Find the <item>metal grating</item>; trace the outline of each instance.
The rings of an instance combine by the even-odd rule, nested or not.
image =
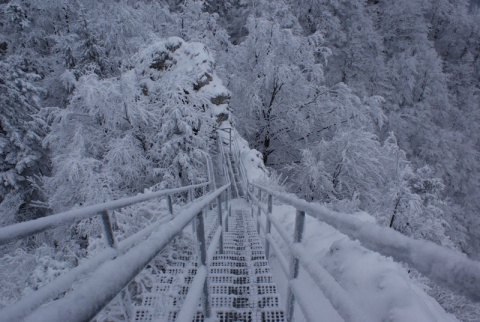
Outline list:
[[[148,291],[144,291],[141,295],[141,303],[135,305],[134,312],[133,321],[139,322],[150,321],[163,321],[174,322],[188,292],[189,287],[192,282],[197,270],[197,257],[193,254],[197,254],[195,243],[186,236],[182,242],[176,241],[173,243],[167,258],[165,258],[165,253],[152,261],[151,266],[158,269],[151,275],[156,277]],[[193,320],[199,322],[204,320],[203,314],[199,311]]]
[[[240,209],[233,212],[228,221],[228,232],[224,236],[224,253],[215,255],[210,267],[209,285],[211,293],[211,302],[214,321],[225,322],[254,322],[258,321],[265,322],[284,322],[285,318],[280,303],[278,294],[274,285],[268,262],[265,257],[264,251],[251,217]]]
[[[281,307],[279,298],[264,251],[251,216],[241,210],[234,210],[228,220],[228,232],[224,233],[224,250],[223,254],[216,253],[209,267],[208,282],[212,312],[211,321],[220,322],[285,322],[285,314]],[[178,247],[166,262],[151,265],[161,267],[156,273],[156,280],[151,284],[150,291],[142,296],[142,302],[135,307],[134,321],[140,322],[147,321],[175,321],[197,270],[196,246],[194,242],[190,247]],[[205,222],[208,233],[207,239],[211,238],[217,226],[216,216],[206,215]],[[200,303],[193,322],[203,322],[204,318]],[[209,213],[216,213],[215,209]]]
[[[261,319],[258,321],[267,322],[281,322],[285,321],[285,315],[283,311],[263,311],[265,312],[261,312]]]
[[[220,322],[252,322],[252,312],[218,312],[217,314],[217,318],[218,318]]]

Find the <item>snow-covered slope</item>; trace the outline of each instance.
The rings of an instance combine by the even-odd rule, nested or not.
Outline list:
[[[410,276],[407,268],[387,257],[363,247],[358,240],[352,240],[346,235],[340,232],[331,226],[307,215],[305,235],[303,244],[310,255],[331,274],[357,305],[361,307],[371,321],[408,322],[444,321],[449,322],[458,321],[454,316],[448,313],[418,284]],[[300,282],[306,295],[310,298],[310,305],[324,321],[343,321],[306,272],[300,274]],[[249,180],[265,182],[265,177],[269,175],[263,164],[260,152],[249,148],[248,143],[236,133],[236,139],[247,174]],[[273,206],[273,216],[282,224],[283,228],[293,236],[295,215],[296,209],[290,206],[278,204]],[[284,302],[287,297],[287,282],[279,263],[274,257],[273,266]],[[352,214],[356,219],[370,223],[375,223],[375,218],[364,212]],[[274,238],[280,246],[286,258],[290,258],[290,253],[282,238],[274,233]],[[296,314],[296,321],[306,321],[297,307]]]
[[[445,321],[451,322],[458,321],[455,317],[445,312],[443,308],[418,285],[413,282],[405,268],[391,259],[369,250],[360,245],[359,241],[353,241],[332,227],[307,215],[304,245],[313,258],[318,262],[333,276],[352,298],[367,314],[371,321],[410,322]],[[323,316],[325,321],[343,321],[338,315],[306,274],[301,274],[301,280],[305,286],[304,290],[311,298],[311,303]],[[274,205],[273,213],[279,220],[284,228],[293,235],[295,212],[293,207],[281,205]],[[283,285],[283,298],[286,298],[285,280],[280,268],[276,268],[278,282]],[[285,254],[288,254],[287,249],[279,236],[275,237]]]

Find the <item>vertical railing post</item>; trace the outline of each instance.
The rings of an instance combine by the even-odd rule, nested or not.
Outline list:
[[[270,215],[272,214],[273,198],[271,194],[269,194],[268,197],[268,209],[266,227],[266,237],[265,235],[266,241],[266,247],[265,252],[267,260],[268,260],[270,252],[270,244],[267,237],[270,233],[271,231],[271,222],[269,218]]]
[[[196,226],[197,240],[199,244],[200,250],[200,257],[201,265],[207,267],[207,248],[205,235],[204,220],[203,211],[201,211],[197,214],[195,222]],[[205,279],[203,290],[203,299],[204,313],[206,318],[209,318],[211,314],[211,311],[209,299],[207,279]]]
[[[108,211],[104,210],[106,211],[102,211],[101,216],[104,230],[106,239],[109,247],[116,248],[116,242],[113,233],[110,217]]]
[[[305,221],[305,212],[297,210],[296,215],[294,233],[293,239],[293,243],[299,243],[303,240]],[[288,289],[287,302],[287,321],[289,322],[293,320],[294,307],[295,303],[295,298],[291,288],[290,289],[290,285]],[[293,253],[290,264],[290,272],[289,281],[298,278],[299,272],[299,260]]]
[[[209,172],[210,172],[209,180],[211,181],[211,187],[210,192],[213,191],[215,191],[217,188],[215,179],[215,175],[213,167],[213,164],[211,158],[207,158],[209,167],[210,168]]]
[[[231,200],[231,190],[230,192],[231,183],[230,185],[227,189],[226,194],[226,209],[229,209],[229,205]]]
[[[229,230],[229,222],[231,214],[231,203],[230,201],[228,208],[227,216],[226,217],[225,228],[225,232],[228,232]]]
[[[191,187],[188,192],[188,198],[190,203],[193,202],[193,190]],[[194,235],[196,232],[196,224],[193,224],[192,222],[192,231]]]
[[[169,213],[173,216],[173,206],[172,199],[171,195],[167,195],[167,200]]]
[[[257,201],[258,199],[257,219],[257,232],[259,235],[260,237],[260,227],[261,209],[261,202],[262,192],[260,188],[258,188]]]
[[[221,197],[223,193],[221,193],[217,198],[218,217],[219,225],[220,226],[222,230],[219,243],[219,250],[220,254],[223,254],[224,250],[223,242],[224,236],[223,218],[222,209],[222,199]]]

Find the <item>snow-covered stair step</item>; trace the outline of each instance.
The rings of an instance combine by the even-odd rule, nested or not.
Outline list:
[[[191,284],[196,274],[198,263],[196,253],[196,246],[192,241],[185,243],[184,240],[177,239],[173,243],[168,255],[162,253],[150,263],[151,268],[155,268],[151,275],[157,278],[149,285],[148,280],[144,281],[146,290],[141,295],[141,303],[135,303],[132,321],[157,321],[174,322],[182,306]],[[196,321],[203,321],[203,315],[200,305],[198,311],[195,317]]]
[[[245,211],[238,209],[233,211],[228,222],[228,231],[224,235],[224,253],[215,255],[209,268],[209,289],[214,320],[222,322],[243,321],[281,322],[285,321],[284,312],[280,305],[280,300],[273,279],[268,262],[265,257],[264,250],[250,215]]]
[[[211,321],[222,322],[246,321],[279,322],[285,321],[283,309],[280,305],[280,301],[261,242],[249,213],[240,209],[232,209],[228,224],[228,231],[224,235],[224,254],[215,253],[209,268],[208,283],[212,313]],[[184,301],[197,269],[196,251],[194,244],[188,247],[180,246],[181,241],[173,249],[167,259],[162,257],[151,263],[157,267],[156,280],[148,287],[149,291],[142,294],[142,302],[135,306],[133,321],[175,321]],[[204,218],[208,236],[215,230],[217,225],[216,216],[212,216],[215,210]],[[205,321],[200,302],[193,321],[198,322]]]

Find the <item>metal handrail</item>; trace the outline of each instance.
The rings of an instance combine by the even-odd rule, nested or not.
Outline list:
[[[259,194],[257,198],[253,193],[249,192],[250,198],[258,207],[257,218],[257,229],[262,228],[266,241],[265,251],[267,259],[269,258],[270,248],[274,251],[289,282],[287,298],[287,322],[293,320],[295,298],[298,301],[303,312],[307,316],[311,316],[309,302],[302,302],[305,298],[300,292],[299,288],[292,287],[292,282],[297,280],[300,265],[306,271],[317,285],[323,292],[325,296],[343,319],[348,322],[367,322],[371,320],[360,306],[356,304],[346,292],[326,270],[308,256],[306,251],[301,244],[304,228],[304,212],[297,212],[293,239],[293,243],[291,242],[287,232],[283,228],[275,219],[272,214],[273,206],[273,196],[269,194],[267,200],[267,208],[261,202],[261,190],[259,190]],[[287,260],[276,244],[271,234],[271,227],[272,223],[275,228],[288,247],[292,255],[289,265]],[[261,222],[261,211],[266,215],[266,226],[263,226]]]
[[[100,215],[103,221],[106,239],[109,246],[105,249],[36,291],[0,311],[0,321],[15,321],[23,319],[39,321],[39,315],[35,312],[34,316],[26,317],[41,305],[67,291],[77,281],[88,274],[93,273],[85,285],[90,285],[91,289],[82,286],[79,290],[69,293],[66,297],[73,298],[79,294],[80,298],[90,298],[83,305],[74,301],[76,314],[72,315],[72,308],[63,307],[64,299],[56,301],[44,308],[39,309],[44,320],[53,321],[83,321],[91,318],[103,308],[115,296],[165,247],[167,243],[182,231],[195,217],[197,225],[196,230],[202,254],[209,254],[208,258],[202,255],[201,266],[206,266],[214,250],[206,250],[205,234],[203,223],[200,228],[198,223],[203,222],[203,209],[210,206],[212,202],[217,201],[219,221],[219,226],[210,244],[212,248],[219,244],[221,252],[223,248],[223,224],[221,194],[230,188],[230,182],[215,190],[213,166],[210,156],[206,154],[206,163],[209,182],[178,188],[146,193],[135,196],[84,207],[72,210],[31,221],[20,223],[0,228],[0,245],[21,238],[27,237],[65,223]],[[108,211],[119,209],[161,197],[166,197],[170,216],[162,219],[127,238],[117,243],[114,236]],[[209,194],[199,198],[193,202],[179,214],[173,216],[172,195],[187,192],[190,196],[190,201],[194,200],[194,189],[203,188],[204,194],[206,186],[211,186]],[[122,266],[122,277],[113,284],[104,283],[108,278],[105,267],[110,267],[117,262],[129,267]],[[207,318],[210,312],[210,305],[207,298],[204,303]],[[87,293],[94,288],[96,296]],[[204,294],[208,292],[206,283],[203,289]],[[224,198],[228,205],[229,195]],[[152,238],[156,239],[155,244],[151,243]],[[95,276],[103,283],[97,283]],[[142,248],[149,250],[141,252]],[[137,253],[142,253],[139,259]]]
[[[348,215],[336,212],[318,204],[314,204],[290,195],[282,193],[252,182],[250,186],[258,189],[258,197],[253,192],[249,192],[251,200],[258,205],[257,218],[258,222],[257,229],[263,228],[267,239],[266,246],[268,252],[269,244],[273,240],[267,227],[273,223],[280,235],[286,242],[294,258],[310,273],[317,285],[322,284],[315,280],[322,272],[323,268],[307,256],[305,250],[298,241],[293,243],[286,237],[286,233],[271,214],[271,207],[266,208],[261,202],[262,193],[269,195],[269,204],[272,197],[283,203],[294,207],[297,211],[297,217],[306,214],[326,223],[353,239],[357,239],[367,248],[400,261],[405,262],[415,268],[420,272],[434,281],[470,298],[475,301],[480,301],[480,262],[471,260],[462,254],[427,241],[413,239],[390,229],[371,223],[363,222]],[[342,308],[337,308],[338,300],[330,298],[327,285],[327,292],[321,287],[327,297],[341,315],[345,313]],[[264,212],[267,218],[266,227],[260,224],[260,212]],[[283,255],[279,254],[280,261],[283,269],[286,261]],[[301,233],[304,228],[296,225],[295,234]],[[289,305],[287,317],[292,314],[293,306]],[[290,280],[294,279],[290,270]],[[295,292],[294,286],[289,292]],[[271,247],[275,251],[277,247]]]
[[[225,183],[230,183],[231,185],[230,175],[231,175],[229,171],[230,170],[228,158],[227,160],[225,150],[224,144],[220,136],[220,132],[217,132],[218,139],[217,140],[219,147],[219,148],[221,155],[222,160],[223,174],[225,179]],[[231,150],[231,128],[229,132],[230,134],[230,142],[229,147]],[[230,186],[228,193],[228,194],[231,198],[231,188]],[[219,131],[226,130],[224,129],[219,129]]]
[[[246,168],[241,157],[241,153],[240,148],[238,142],[239,135],[236,130],[231,128],[225,129],[219,129],[229,133],[229,147],[235,162],[238,166],[237,170],[238,169],[240,177],[240,183],[242,186],[242,191],[244,191],[244,195],[248,198],[248,193],[246,193],[249,183],[248,177],[246,172]],[[229,167],[232,172],[230,176],[233,176],[232,164],[229,164]],[[235,187],[237,190],[237,196],[238,194],[238,189]]]
[[[131,205],[150,200],[165,196],[184,192],[188,192],[192,189],[204,187],[211,183],[205,183],[178,188],[146,193],[135,196],[102,203],[83,207],[29,221],[23,222],[0,228],[0,245],[7,243],[16,239],[24,238],[44,231],[65,223],[88,218],[95,216],[100,215],[106,211],[110,211],[120,209]]]
[[[247,190],[249,185],[249,182],[248,177],[246,172],[246,168],[244,164],[243,160],[241,157],[241,153],[240,148],[238,142],[239,136],[238,132],[234,129],[233,134],[233,141],[232,141],[235,152],[234,158],[239,165],[239,169],[243,187],[243,189],[245,192],[245,196],[248,196]]]
[[[65,297],[35,311],[25,320],[38,322],[45,321],[68,321],[77,322],[90,320],[133,280],[156,255],[176,236],[189,224],[196,218],[197,226],[197,231],[201,252],[206,254],[205,234],[204,234],[202,212],[207,206],[229,187],[226,185],[197,200],[190,206],[161,227],[145,240],[125,253],[106,263],[94,272],[90,278],[75,290],[69,293]],[[207,257],[202,255],[200,268],[206,266]],[[0,321],[13,321],[1,313]],[[208,318],[209,305],[207,301],[205,311]],[[208,291],[204,280],[204,290]],[[208,296],[203,299],[208,300]]]

